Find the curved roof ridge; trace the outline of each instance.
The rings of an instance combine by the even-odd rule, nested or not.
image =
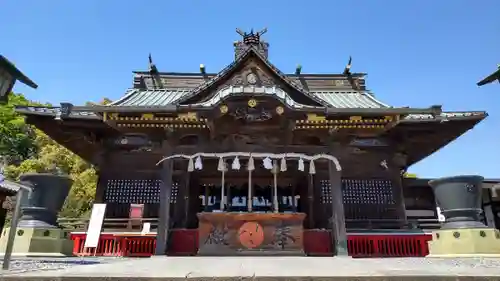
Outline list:
[[[388,108],[392,107],[376,98],[374,94],[372,92],[368,91],[364,91],[363,94],[373,101],[379,104],[383,107],[387,107]]]
[[[392,107],[380,101],[366,91],[353,90],[347,89],[329,89],[331,90],[316,91],[310,92],[328,103],[329,107],[342,108],[389,108]]]
[[[114,106],[119,105],[124,101],[130,98],[133,94],[137,92],[138,89],[130,88],[129,88],[123,96],[117,100],[112,102],[107,105],[110,106]]]
[[[221,102],[227,98],[232,95],[247,94],[251,94],[267,96],[266,95],[272,96],[281,100],[288,106],[294,108],[303,108],[305,107],[314,108],[314,106],[310,106],[299,103],[292,99],[286,91],[277,86],[238,86],[231,85],[224,87],[219,90],[207,100],[198,103],[190,104],[190,106],[201,106],[206,107],[215,105]]]

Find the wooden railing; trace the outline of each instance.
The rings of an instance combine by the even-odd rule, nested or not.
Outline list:
[[[102,232],[115,232],[113,231],[128,232],[141,231],[142,227],[144,223],[151,223],[151,229],[156,229],[158,225],[158,219],[156,218],[128,219],[130,218],[106,218],[103,222],[102,228]],[[86,231],[88,228],[89,219],[85,218],[76,219],[74,218],[61,218],[57,220],[61,227],[68,230],[77,231]]]
[[[59,222],[62,227],[72,231],[71,238],[74,242],[73,251],[75,255],[128,256],[151,256],[154,252],[156,241],[155,233],[158,223],[157,218],[146,218],[144,219],[104,219],[103,226],[98,248],[91,251],[84,249],[88,219],[60,219]],[[420,230],[378,230],[370,229],[358,230],[350,229],[348,233],[348,250],[350,255],[354,257],[422,257],[428,254],[427,242],[431,239],[431,235]],[[171,228],[169,235],[169,255],[196,255],[198,248],[198,229],[181,229]],[[324,255],[331,256],[332,252],[331,234],[330,230],[309,229],[304,231],[304,248],[307,254],[318,256]],[[151,223],[152,234],[147,235],[139,235],[142,225],[146,222]]]
[[[427,242],[432,239],[430,234],[418,233],[349,233],[347,242],[348,252],[350,256],[359,258],[392,257],[425,257],[428,253],[428,247]],[[74,242],[73,254],[78,255],[115,256],[146,257],[153,255],[156,243],[156,238],[154,234],[148,235],[138,235],[135,233],[105,233],[101,234],[98,248],[88,250],[84,248],[86,233],[79,232],[71,234],[71,238]],[[175,229],[170,232],[168,255],[172,255],[185,256],[196,255],[198,250],[198,231],[195,229]],[[333,256],[331,232],[327,230],[315,230],[304,230],[304,249],[306,253],[311,256]]]
[[[143,224],[147,222],[151,224],[151,229],[156,229],[158,225],[158,219],[156,218],[128,219],[130,218],[107,218],[103,220],[102,232],[115,232],[113,231],[129,232],[140,231]],[[395,220],[354,220],[346,219],[346,223],[354,225],[358,223],[363,225],[367,228],[348,228],[348,231],[355,232],[361,230],[377,230],[377,227],[384,226],[384,229],[396,229],[403,224],[399,221]],[[415,219],[408,220],[405,226],[408,229],[432,230],[439,227],[439,223],[437,219],[423,218],[413,218]],[[57,220],[61,226],[66,229],[76,231],[84,231],[88,228],[89,219],[84,218],[80,219],[68,218],[61,218]]]

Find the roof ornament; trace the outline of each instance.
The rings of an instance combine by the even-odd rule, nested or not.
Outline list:
[[[157,68],[156,66],[153,62],[151,53],[149,53],[149,58],[148,56],[149,62],[149,70],[150,74],[155,75],[157,75],[159,73]]]
[[[481,86],[492,83],[496,81],[498,81],[500,84],[500,64],[497,65],[498,69],[487,77],[477,83],[478,86]]]
[[[237,27],[236,32],[243,37],[243,43],[244,43],[248,45],[256,45],[260,43],[260,37],[267,32],[267,28],[265,28],[258,32],[254,33],[253,29],[251,29],[250,33],[244,32],[240,29],[238,28]]]
[[[352,74],[350,71],[352,64],[352,56],[349,56],[349,59],[347,64],[344,70],[343,74],[349,76]]]
[[[248,33],[241,30],[241,29],[237,28],[236,31],[241,37],[242,35],[242,40],[234,42],[235,52],[235,61],[249,50],[250,48],[254,50],[264,58],[268,58],[268,52],[269,44],[261,39],[261,36],[267,32],[267,27],[257,32],[254,32],[253,29]]]
[[[150,52],[148,57],[149,63],[149,72],[152,77],[153,89],[163,88],[163,84],[157,68],[153,61],[151,53]]]
[[[348,80],[351,86],[354,90],[359,90],[360,88],[360,86],[358,80],[352,76],[351,70],[350,70],[352,66],[352,56],[349,56],[349,59],[347,64],[343,72],[343,75],[347,76],[347,80]]]

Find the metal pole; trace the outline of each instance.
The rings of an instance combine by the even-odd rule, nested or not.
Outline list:
[[[225,170],[222,170],[221,187],[221,194],[220,207],[220,211],[222,212],[224,211],[225,201],[224,199],[225,195],[224,189],[225,187]]]
[[[272,172],[273,174],[273,209],[274,213],[278,213],[279,211],[278,197],[277,182],[277,178],[278,168],[277,161],[274,161]]]
[[[248,172],[248,193],[247,206],[248,212],[252,212],[253,202],[252,183],[252,172],[250,169]]]
[[[5,252],[2,267],[4,271],[9,269],[14,243],[15,236],[17,231],[17,226],[18,222],[21,212],[21,204],[26,190],[24,188],[20,188],[17,193],[15,207],[11,221],[11,226],[9,232],[8,239]]]

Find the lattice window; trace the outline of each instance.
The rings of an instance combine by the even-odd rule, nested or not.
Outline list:
[[[343,200],[344,204],[352,204],[375,205],[392,205],[396,203],[393,197],[393,191],[392,184],[390,180],[366,180],[346,179],[342,180]]]
[[[342,185],[343,203],[348,204],[391,205],[396,203],[393,196],[393,190],[391,180],[368,180],[342,179]],[[324,205],[332,202],[331,186],[329,180],[320,180],[321,192],[321,201]]]
[[[175,204],[177,202],[177,198],[179,191],[179,184],[176,182],[172,182],[171,196],[170,200],[171,204]]]
[[[160,192],[162,181],[160,180],[108,180],[105,196],[105,201],[109,203],[141,204],[156,204],[160,203]],[[176,203],[179,185],[177,182],[173,182],[172,186],[171,203]]]
[[[320,180],[321,191],[321,195],[320,200],[322,204],[331,204],[332,202],[331,188],[330,181],[328,180]]]

